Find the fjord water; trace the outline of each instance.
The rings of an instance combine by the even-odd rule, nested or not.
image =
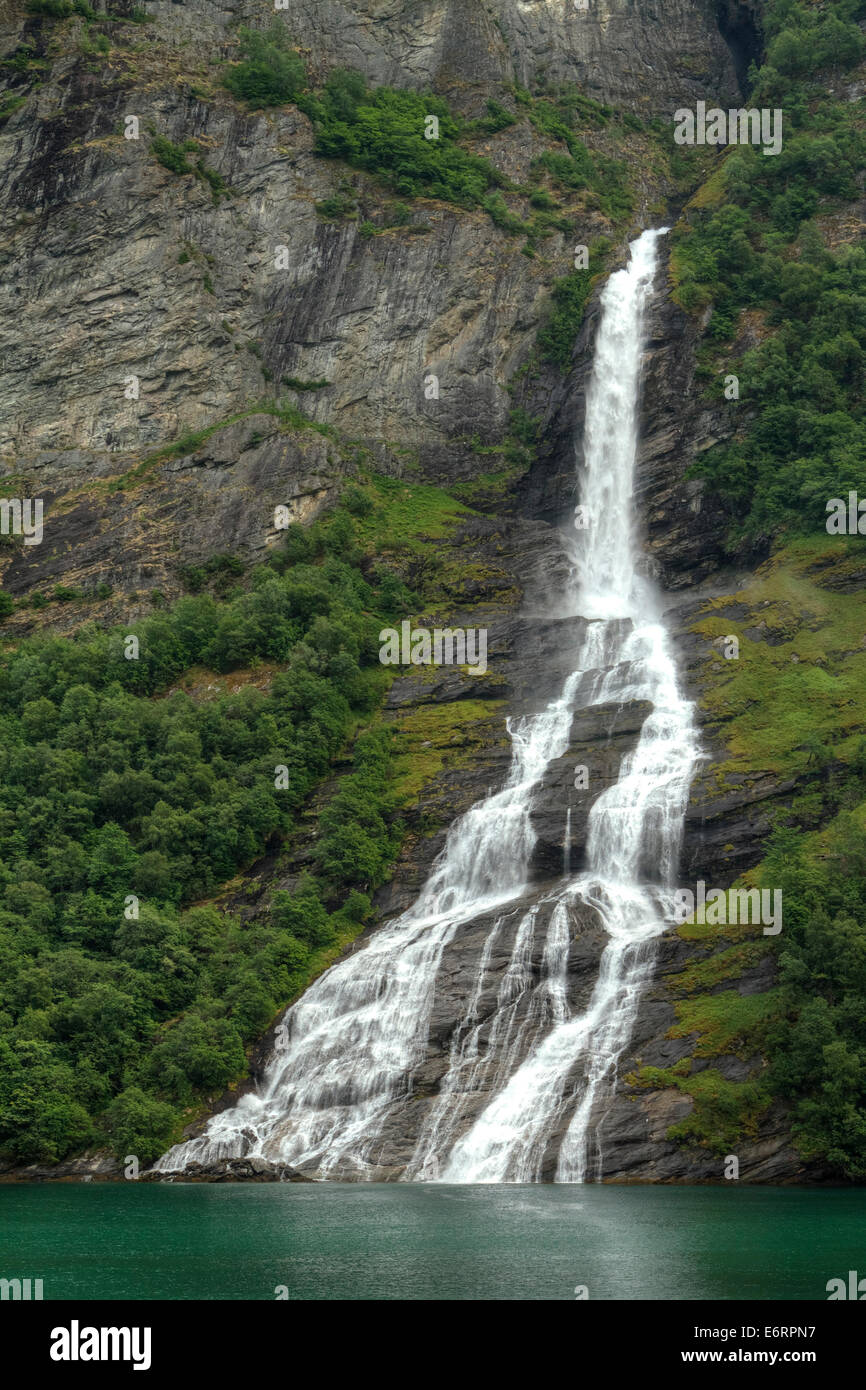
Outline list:
[[[44,1299],[275,1300],[279,1288],[294,1300],[574,1300],[577,1286],[586,1286],[590,1300],[826,1300],[826,1283],[855,1269],[866,1276],[866,1203],[861,1189],[748,1188],[732,1182],[720,1187],[614,1186],[383,1184],[148,1185],[127,1184],[0,1185],[0,1267],[5,1275],[43,1278]]]
[[[453,1035],[448,1071],[424,1121],[403,1178],[453,1183],[532,1182],[549,1175],[559,1182],[578,1183],[600,1176],[602,1121],[654,957],[654,941],[672,919],[671,896],[690,781],[699,752],[690,703],[682,697],[656,591],[642,572],[633,501],[644,310],[652,290],[660,231],[649,231],[631,245],[629,263],[606,284],[587,404],[571,579],[553,606],[588,621],[562,693],[539,713],[509,722],[513,758],[506,784],[455,821],[417,903],[324,974],[286,1015],[287,1045],[274,1055],[261,1089],[214,1118],[201,1137],[173,1149],[157,1165],[165,1171],[250,1153],[292,1164],[323,1177],[378,1178],[382,1129],[404,1097],[427,1044],[439,968],[448,945],[464,926],[491,913],[491,926],[465,1017]],[[534,835],[530,818],[533,796],[549,764],[566,752],[575,709],[637,701],[651,704],[634,750],[623,760],[617,782],[596,798],[589,813],[585,870],[538,894],[519,923],[492,1017],[475,1016],[501,920],[495,913],[527,890]],[[566,986],[573,907],[580,902],[595,909],[607,935],[594,992],[581,1012],[570,1011]],[[541,979],[532,981],[529,960],[543,940]]]

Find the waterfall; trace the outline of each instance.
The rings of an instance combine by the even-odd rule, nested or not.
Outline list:
[[[170,1150],[156,1165],[164,1171],[250,1153],[314,1170],[321,1175],[376,1177],[384,1126],[408,1091],[413,1073],[425,1056],[438,974],[444,953],[462,927],[489,914],[492,921],[463,1018],[451,1037],[448,1069],[418,1135],[404,1177],[455,1182],[535,1181],[556,1144],[558,1182],[599,1176],[600,1124],[654,959],[653,942],[671,918],[671,895],[690,780],[698,750],[691,705],[682,698],[656,592],[639,571],[632,504],[644,307],[652,288],[659,231],[650,231],[633,243],[629,262],[606,285],[586,413],[581,509],[573,587],[562,603],[591,621],[561,695],[538,714],[508,721],[513,756],[505,788],[479,802],[453,824],[422,893],[414,906],[328,970],[286,1014],[287,1044],[271,1061],[260,1090],[212,1119],[202,1136]],[[533,795],[549,764],[566,753],[575,708],[640,700],[652,704],[633,752],[623,760],[618,781],[596,799],[589,814],[586,871],[539,896],[527,910],[510,906],[528,890],[528,867],[535,840],[530,818]],[[607,934],[595,989],[582,1012],[571,1013],[566,985],[573,909],[579,902],[594,908]],[[506,926],[515,930],[510,959],[499,983],[492,1017],[483,1018],[478,1007]],[[470,1106],[479,1095],[491,1098],[466,1126]],[[537,984],[531,970],[533,949],[542,955]]]

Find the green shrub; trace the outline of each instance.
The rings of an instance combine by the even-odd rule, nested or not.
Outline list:
[[[90,5],[89,0],[28,0],[27,7],[30,13],[46,15],[57,18],[67,18],[73,14],[77,14],[88,19],[98,18],[98,12]]]
[[[540,417],[531,417],[523,407],[516,407],[509,412],[509,434],[522,444],[530,448],[534,447],[537,441],[540,427]]]
[[[110,42],[106,35],[98,34],[92,38],[86,34],[79,36],[78,45],[80,52],[88,57],[104,56],[110,52]]]
[[[205,164],[197,141],[189,138],[181,144],[175,144],[165,136],[155,136],[151,143],[151,150],[161,165],[177,175],[193,174],[208,183],[216,204],[224,193],[228,192],[228,187],[222,175]],[[185,249],[178,258],[180,265],[191,259]],[[199,154],[194,164],[190,164],[188,157],[191,154]]]
[[[325,379],[320,379],[308,381],[291,376],[283,376],[281,380],[283,384],[298,392],[313,391],[322,389],[331,384]]]
[[[465,207],[479,207],[489,189],[507,182],[489,162],[462,149],[457,140],[461,130],[442,98],[384,87],[370,90],[358,73],[340,71],[330,74],[320,98],[306,98],[300,103],[315,124],[317,153],[322,157],[338,159],[379,176],[402,197],[428,196],[453,202]],[[425,139],[427,117],[435,116],[439,123],[438,139]]]
[[[230,68],[223,78],[224,85],[234,96],[246,102],[255,109],[281,105],[294,101],[305,88],[307,79],[303,62],[297,53],[289,49],[284,28],[275,20],[265,34],[242,26],[239,30],[241,61]]]
[[[357,486],[351,484],[343,491],[341,500],[343,504],[353,516],[362,517],[370,515],[375,508],[371,498]]]
[[[180,1118],[173,1107],[150,1096],[137,1086],[130,1086],[116,1097],[106,1109],[102,1124],[112,1152],[122,1161],[131,1156],[136,1157],[142,1167],[150,1165],[169,1147]]]
[[[602,266],[609,245],[600,238],[590,249],[588,270],[575,269],[555,282],[551,294],[553,308],[550,317],[538,334],[538,344],[543,358],[552,362],[565,372],[570,367],[576,338],[582,323],[586,302],[591,292],[594,277]]]
[[[350,195],[342,194],[333,194],[315,204],[315,209],[318,215],[328,220],[332,219],[336,220],[349,215],[355,211],[355,201]]]
[[[221,196],[228,192],[228,186],[222,175],[205,164],[202,157],[196,161],[195,171],[198,176],[208,183],[212,193],[214,202],[218,203]]]
[[[530,228],[522,219],[510,211],[500,193],[496,192],[485,197],[482,201],[482,206],[496,226],[505,231],[511,233],[529,232]]]
[[[332,944],[336,934],[320,896],[318,887],[314,879],[308,874],[302,876],[292,892],[278,890],[273,894],[271,906],[271,918],[277,926],[312,949],[316,949]]]
[[[166,137],[157,134],[151,142],[151,150],[159,162],[164,167],[177,174],[193,173],[194,169],[188,162],[187,156],[190,152],[197,151],[199,145],[193,140],[187,140],[182,144],[175,144]]]

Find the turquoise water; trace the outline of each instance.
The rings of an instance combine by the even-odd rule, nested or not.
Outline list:
[[[0,1185],[0,1277],[43,1278],[45,1299],[156,1299],[273,1300],[280,1285],[295,1299],[574,1300],[576,1286],[586,1286],[591,1300],[827,1299],[826,1282],[855,1268],[866,1277],[866,1193],[861,1189],[686,1187],[363,1185],[137,1185]]]

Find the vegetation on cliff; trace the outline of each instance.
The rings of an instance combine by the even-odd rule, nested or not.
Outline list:
[[[570,87],[536,96],[516,85],[512,91],[513,111],[492,98],[487,104],[487,116],[473,121],[460,120],[439,95],[383,86],[370,88],[362,74],[352,70],[333,69],[320,89],[314,89],[299,54],[291,49],[285,28],[275,21],[266,32],[239,29],[240,60],[229,65],[223,80],[230,92],[254,109],[293,102],[314,124],[316,154],[370,173],[403,198],[433,197],[466,209],[483,209],[501,231],[526,236],[525,252],[532,256],[538,242],[557,230],[572,234],[574,226],[568,207],[580,193],[587,207],[599,207],[615,226],[629,217],[634,203],[626,162],[591,150],[578,135],[581,124],[604,129],[616,114]],[[552,145],[533,160],[530,184],[517,185],[492,161],[467,147],[467,142],[512,126],[525,116]],[[578,326],[592,277],[583,270],[557,284],[555,324],[556,350],[545,344],[544,355],[561,366],[567,365],[560,342],[564,300],[568,300],[567,328]],[[353,198],[339,193],[317,205],[322,216],[338,218],[355,212]],[[505,201],[504,192],[529,200],[528,216],[519,214]],[[591,273],[599,271],[608,245],[598,238]],[[376,234],[376,223],[364,222],[365,235]],[[408,208],[400,224],[409,223]]]
[[[866,1106],[866,760],[866,598],[864,562],[858,537],[830,539],[802,538],[779,550],[735,596],[708,601],[695,629],[711,643],[723,634],[737,635],[740,655],[728,662],[711,646],[703,674],[704,702],[712,731],[723,740],[729,756],[715,769],[721,795],[768,773],[793,782],[797,791],[780,803],[765,859],[743,881],[782,891],[784,926],[777,941],[757,943],[778,956],[780,988],[772,1008],[745,1037],[752,1054],[760,1049],[770,1062],[759,1081],[767,1103],[775,1095],[791,1105],[795,1139],[802,1154],[854,1179],[866,1175],[862,1156]],[[707,1098],[696,1098],[694,1122],[671,1137],[711,1140],[713,1130],[704,1113]],[[712,1000],[719,980],[711,973],[698,981],[698,1035],[702,1038],[701,1012]],[[724,934],[705,927],[702,935],[715,949],[704,968],[712,972]],[[747,1115],[750,1083],[731,1083],[724,1088],[730,1102],[739,1095]],[[687,1089],[692,1076],[663,1082]]]
[[[856,21],[866,15],[863,0],[835,0],[818,8],[786,0],[773,0],[766,8],[767,61],[752,73],[751,107],[782,109],[784,118],[782,151],[770,157],[752,146],[730,146],[710,181],[692,201],[674,233],[672,263],[676,297],[685,309],[710,312],[702,368],[705,379],[719,398],[726,374],[738,375],[740,398],[729,406],[742,417],[734,439],[703,454],[694,470],[723,500],[731,519],[730,540],[825,530],[827,500],[855,490],[866,496],[866,251],[836,223],[847,202],[859,197],[866,163],[866,132],[860,103],[837,100],[828,91],[826,69],[838,72],[863,60],[866,41]],[[758,342],[749,347],[743,329],[748,319]]]
[[[124,657],[125,630],[23,640],[0,659],[3,772],[0,790],[0,1150],[17,1160],[52,1160],[96,1142],[147,1161],[165,1147],[191,1109],[244,1073],[246,1047],[366,921],[371,890],[386,878],[400,839],[400,798],[417,795],[467,722],[490,714],[484,701],[418,708],[402,722],[415,736],[410,760],[378,716],[384,677],[376,661],[376,634],[417,602],[398,577],[370,559],[413,541],[421,513],[427,538],[441,536],[461,509],[452,496],[386,479],[348,489],[344,507],[308,532],[293,528],[284,547],[252,576],[230,555],[183,567],[188,597],[137,627],[139,659]],[[672,1036],[693,1036],[702,1067],[643,1068],[638,1085],[675,1087],[693,1098],[694,1110],[669,1135],[723,1153],[753,1134],[775,1095],[791,1103],[800,1150],[855,1178],[866,1176],[862,1155],[866,1110],[866,900],[863,615],[855,554],[839,539],[831,562],[807,541],[787,547],[758,578],[747,622],[711,606],[700,628],[708,638],[739,632],[740,662],[714,661],[706,696],[731,749],[728,770],[747,777],[766,770],[797,779],[797,789],[754,880],[784,888],[786,928],[778,944],[706,935],[713,952],[686,972]],[[785,109],[785,144],[778,158],[732,147],[690,204],[674,236],[673,274],[680,305],[709,318],[700,371],[715,396],[727,371],[740,376],[739,427],[732,441],[703,455],[698,470],[729,511],[731,544],[824,529],[826,498],[866,489],[863,399],[866,326],[866,254],[852,242],[844,207],[861,193],[866,147],[860,106],[827,95],[826,67],[840,72],[863,60],[862,0],[811,5],[769,0],[766,63],[753,73],[752,103]],[[363,172],[389,202],[361,224],[362,237],[413,224],[416,198],[435,199],[488,217],[534,256],[544,237],[574,232],[576,210],[624,229],[634,206],[635,180],[622,161],[593,142],[601,132],[619,153],[624,132],[648,143],[676,176],[688,162],[661,133],[567,88],[504,89],[477,121],[459,120],[441,97],[369,84],[357,73],[338,69],[319,84],[278,25],[266,32],[240,30],[240,58],[221,69],[223,88],[254,112],[292,103],[311,119],[317,156]],[[323,807],[307,873],[250,922],[222,911],[213,900],[257,858],[291,839],[317,793]],[[565,371],[607,243],[596,240],[588,266],[553,280],[551,315],[538,334],[538,355]],[[216,203],[228,190],[197,139],[175,143],[151,130],[150,157],[174,175],[207,181]],[[523,121],[545,146],[518,185],[477,147]],[[266,684],[200,702],[177,688],[193,671],[262,673]],[[502,446],[472,445],[524,470],[537,441],[539,420],[517,407]],[[780,953],[779,990],[741,996],[738,976],[769,950]],[[64,23],[97,17],[86,0],[32,0],[33,14]],[[109,488],[132,487],[159,462],[209,435],[206,429],[150,456]],[[324,222],[365,215],[343,185],[315,205]],[[735,1083],[721,1073],[719,1057],[770,1057],[762,1075]],[[426,571],[425,595],[448,596],[453,576],[441,556]],[[506,469],[454,485],[467,500],[511,477]],[[61,585],[25,599],[36,609],[82,597]],[[324,388],[325,379],[282,378],[295,391]],[[4,98],[0,121],[13,116],[27,97]],[[428,116],[438,121],[438,139],[424,139]],[[335,433],[294,413],[298,427]],[[274,785],[279,766],[289,769],[288,787]],[[0,592],[0,618],[12,611],[12,599]]]
[[[665,1072],[644,1068],[636,1083],[675,1087],[692,1095],[695,1109],[668,1137],[733,1153],[775,1097],[791,1106],[794,1139],[802,1155],[852,1179],[866,1176],[862,1155],[866,1108],[866,901],[863,890],[866,855],[866,726],[863,567],[858,538],[826,536],[828,499],[866,493],[866,254],[853,232],[850,204],[862,195],[866,148],[862,104],[834,95],[866,53],[863,0],[807,6],[792,0],[771,0],[764,10],[765,60],[751,71],[750,106],[784,111],[782,153],[771,157],[748,145],[726,148],[674,231],[671,267],[675,297],[684,308],[707,317],[697,373],[711,399],[721,402],[726,378],[735,374],[740,394],[724,407],[738,415],[733,438],[704,452],[693,470],[727,510],[731,554],[773,546],[773,555],[734,597],[709,600],[694,628],[711,643],[733,633],[739,640],[738,660],[725,661],[711,646],[703,674],[704,705],[727,756],[715,771],[720,795],[769,776],[792,780],[796,791],[779,801],[765,859],[741,881],[783,889],[784,927],[778,940],[753,945],[778,957],[779,989],[757,996],[768,1005],[720,1053],[763,1054],[769,1063],[743,1081],[729,1081],[714,1068],[693,1070],[689,1059]],[[678,1005],[678,1024],[696,1033],[695,1057],[718,1055],[711,1026],[715,1009],[735,1025],[740,996],[713,975],[691,983],[691,1004]],[[707,970],[730,956],[726,934],[707,927]],[[728,977],[734,985],[745,963],[732,959]]]
[[[128,629],[25,640],[0,658],[3,771],[0,788],[0,949],[3,965],[0,989],[0,1151],[17,1160],[54,1160],[97,1141],[149,1162],[177,1132],[184,1108],[243,1074],[248,1044],[364,924],[372,890],[383,881],[400,842],[392,732],[375,716],[387,678],[378,660],[379,627],[398,620],[417,599],[392,571],[364,563],[364,543],[355,526],[391,529],[376,488],[351,488],[344,506],[307,530],[290,527],[285,542],[249,579],[223,595],[199,591],[134,627],[139,656],[127,660]],[[207,901],[241,869],[288,837],[312,792],[357,730],[351,765],[322,811],[309,868],[290,894],[276,892],[269,917],[244,923]],[[271,668],[270,685],[196,701],[176,685],[191,668],[222,672]],[[429,497],[430,529],[436,532],[461,508],[432,489],[417,489]],[[185,576],[191,589],[225,588],[219,567]],[[414,527],[423,515],[423,497],[415,497]]]

